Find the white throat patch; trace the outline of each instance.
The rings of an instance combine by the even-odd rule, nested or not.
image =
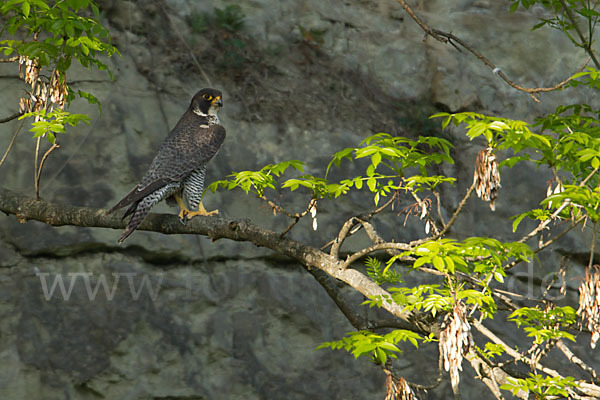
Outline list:
[[[203,112],[198,108],[193,109],[193,111],[196,115],[207,118],[209,125],[219,124],[220,123],[219,119],[217,115],[217,111],[214,107],[210,107],[208,113]]]

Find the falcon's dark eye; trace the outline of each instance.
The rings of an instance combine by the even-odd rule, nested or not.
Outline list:
[[[205,100],[210,101],[213,99],[213,96],[212,96],[208,94],[203,94],[202,96]]]

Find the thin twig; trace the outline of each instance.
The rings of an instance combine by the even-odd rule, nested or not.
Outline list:
[[[313,198],[309,201],[308,205],[305,211],[298,213],[292,214],[288,212],[279,205],[268,199],[263,195],[259,197],[265,201],[271,206],[274,213],[279,212],[284,214],[289,217],[293,219],[292,223],[279,235],[283,238],[297,223],[298,223],[300,219],[306,215],[316,204],[317,200]]]
[[[283,207],[271,200],[269,200],[264,194],[258,197],[266,202],[272,209],[274,213],[280,213],[285,215],[293,219],[297,218],[301,218],[307,214],[316,203],[317,200],[313,198],[309,201],[307,208],[303,211],[299,213],[291,213],[284,209]]]
[[[473,183],[469,188],[459,203],[457,208],[446,225],[444,227],[441,232],[429,238],[422,239],[414,241],[409,244],[412,246],[416,246],[430,240],[435,240],[444,236],[449,230],[453,225],[475,189],[476,185],[474,181]]]
[[[34,166],[34,185],[36,200],[40,200],[39,191],[39,182],[41,175],[43,165],[48,155],[57,147],[60,147],[56,143],[56,139],[55,137],[54,142],[48,151],[44,155],[41,160],[38,169],[38,164],[39,150],[42,136],[38,136],[36,143],[35,155]],[[44,106],[43,111],[47,112],[49,108],[52,110],[52,102],[47,99],[44,102]],[[50,77],[53,77],[57,72],[58,65],[55,65]],[[64,51],[66,44],[64,41],[61,52]],[[31,93],[35,93],[35,88],[33,85]]]
[[[478,378],[482,380],[490,390],[497,400],[504,400],[497,381],[495,374],[493,370],[499,368],[490,361],[482,352],[480,349],[470,349],[467,358],[470,362],[476,373]]]
[[[422,210],[424,209],[427,217],[427,219],[431,225],[433,229],[434,235],[439,235],[440,231],[434,221],[430,216],[428,210],[427,212],[427,207],[424,200],[421,200],[420,198],[414,190],[409,189],[409,191],[414,199],[415,199],[417,203]]]
[[[549,218],[543,221],[533,230],[528,234],[521,238],[518,242],[523,243],[535,236],[549,225],[549,223],[555,219],[565,208],[572,203],[567,199],[561,205]],[[598,171],[600,167],[596,167],[578,186],[583,187],[592,176]]]
[[[39,183],[43,167],[46,160],[50,153],[57,148],[61,147],[55,142],[52,145],[45,153],[42,158],[39,165],[39,168],[36,174],[35,186],[36,194],[36,199],[40,200],[39,199]]]
[[[391,198],[387,202],[375,209],[370,212],[365,216],[357,216],[356,220],[354,225],[350,231],[347,236],[349,237],[359,231],[363,226],[358,222],[368,221],[374,216],[379,213],[392,204],[394,200],[398,197],[398,192],[400,191],[395,191]],[[337,238],[331,240],[320,248],[323,251],[330,246],[331,246],[336,242]]]
[[[10,116],[3,119],[0,119],[0,123],[5,123],[15,119],[18,118],[23,115],[23,112],[20,111]]]
[[[170,17],[171,13],[167,12],[163,5],[161,9],[169,22],[172,29],[176,34],[180,40],[183,45],[187,48],[189,55],[193,61],[206,82],[209,86],[213,86],[213,84],[198,60],[195,56],[193,51],[188,44],[176,25],[173,22]]]
[[[512,357],[516,360],[524,363],[553,377],[558,377],[563,378],[557,371],[544,366],[538,362],[534,362],[509,346],[503,341],[480,322],[476,320],[472,320],[471,323],[478,331],[495,343],[502,346],[508,355]],[[587,396],[600,396],[600,386],[599,386],[585,382],[579,382],[577,388],[579,391]],[[575,393],[572,389],[567,389],[572,398],[580,399],[584,398]]]
[[[583,370],[590,374],[594,380],[598,380],[598,375],[595,370],[586,364],[571,351],[560,338],[556,343],[556,347],[566,356],[568,360],[578,366]]]
[[[36,143],[34,161],[34,186],[36,198],[36,200],[39,200],[39,188],[38,183],[39,185],[38,174],[38,165],[39,151],[41,139],[41,137],[38,137]]]
[[[531,365],[531,360],[526,357],[517,351],[507,344],[486,327],[479,321],[474,319],[471,322],[474,327],[482,334],[495,343],[502,346],[508,355],[514,358],[515,360],[523,362],[528,365]],[[538,362],[533,367],[542,371],[553,377],[560,376],[558,372],[549,368],[545,367]]]
[[[582,221],[586,218],[585,214],[575,221],[571,223],[568,227],[561,232],[555,236],[544,242],[538,244],[539,247],[533,253],[538,253],[558,240],[569,232],[574,228]],[[501,267],[506,271],[513,268],[517,265],[524,261],[523,259],[518,259],[520,260],[515,260],[505,266]]]
[[[431,390],[437,387],[442,382],[443,378],[443,371],[442,373],[443,362],[442,357],[438,357],[438,375],[433,383],[429,385],[423,385],[409,382],[409,385],[414,388],[418,390],[422,390],[424,391]]]
[[[436,198],[437,204],[437,208],[438,218],[439,218],[442,225],[442,228],[443,230],[446,225],[441,210],[441,201],[439,193],[436,191],[433,192],[433,193]]]
[[[554,91],[560,89],[573,79],[573,75],[551,87],[545,87],[527,88],[517,84],[511,80],[495,65],[485,57],[459,38],[452,34],[435,29],[432,30],[437,34],[446,37],[451,41],[455,41],[481,61],[510,86],[520,91],[530,94],[530,95],[534,101],[539,102],[538,98],[533,95],[536,93],[540,93]],[[578,72],[582,71],[589,61],[589,59],[576,71]]]
[[[288,226],[280,235],[281,239],[282,238],[299,222],[300,218],[294,218],[294,219]]]
[[[561,4],[564,11],[571,22],[575,30],[581,41],[582,46],[588,54],[595,64],[596,68],[600,68],[600,63],[591,48],[591,41],[592,43],[591,37],[587,41],[580,29],[578,24],[571,10],[567,5],[564,0],[559,0]]]
[[[486,65],[503,80],[509,85],[516,89],[528,93],[536,102],[540,101],[533,95],[536,93],[554,91],[566,85],[572,78],[572,76],[566,79],[552,87],[530,88],[526,88],[517,84],[509,79],[503,72],[485,57],[461,39],[450,33],[444,32],[440,30],[431,28],[418,18],[418,17],[406,3],[404,0],[397,0],[414,21],[424,30],[426,34],[443,43],[449,44],[458,49],[456,43],[471,53]],[[579,69],[583,70],[587,62]],[[600,66],[595,62],[597,67],[600,68]]]
[[[540,345],[534,342],[530,348],[528,349],[527,354],[532,364],[536,364],[555,346],[556,340],[547,340],[543,348],[536,355],[536,351],[539,349]]]
[[[404,0],[397,0],[400,4],[411,17],[426,33],[426,34],[430,35],[440,42],[449,43],[448,39],[439,36],[430,28],[418,18],[418,17],[406,3]]]
[[[398,198],[399,194],[399,190],[395,190],[393,194],[388,201],[387,201],[382,205],[378,207],[373,210],[367,215],[367,219],[369,219],[369,220],[375,215],[379,213],[389,206]]]
[[[539,252],[553,243],[569,232],[574,228],[587,217],[585,216],[581,216],[580,218],[573,222],[568,227],[558,234],[544,242],[540,243],[538,248],[534,250],[534,254]]]
[[[412,247],[405,243],[399,243],[387,242],[373,245],[358,251],[349,256],[346,260],[342,266],[342,269],[345,269],[355,261],[365,256],[366,255],[379,250],[383,250],[394,249],[407,251],[412,249]]]
[[[23,121],[22,119],[14,134],[1,160],[0,161],[0,167],[2,166],[6,159],[16,140],[16,139],[19,134],[24,123],[24,119]]]
[[[515,360],[520,361],[535,368],[544,372],[551,376],[556,377],[561,375],[558,372],[552,369],[545,367],[538,362],[536,362],[533,366],[531,360],[526,357],[517,351],[507,344],[486,327],[480,322],[476,320],[472,320],[471,322],[474,327],[482,334],[495,343],[502,346],[508,355],[514,358]]]

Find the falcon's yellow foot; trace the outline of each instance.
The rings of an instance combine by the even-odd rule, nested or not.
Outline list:
[[[220,211],[215,210],[208,212],[204,207],[202,203],[200,203],[197,211],[191,211],[184,205],[180,203],[180,208],[179,217],[181,222],[185,225],[188,220],[196,216],[207,216],[218,215]]]

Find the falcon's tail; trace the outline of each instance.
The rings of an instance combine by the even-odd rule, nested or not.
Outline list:
[[[153,205],[157,203],[161,199],[157,199],[152,196],[147,196],[140,201],[136,204],[132,205],[127,211],[126,215],[124,217],[128,215],[128,214],[132,214],[131,218],[128,223],[121,237],[119,238],[118,243],[122,243],[143,221],[149,212]]]
[[[140,193],[137,190],[137,185],[135,188],[122,199],[113,207],[107,211],[106,212],[107,215],[111,214],[115,211],[132,203],[134,203],[132,206],[133,208],[135,206],[135,201],[140,199],[135,197],[136,193]],[[141,198],[144,196],[140,197]]]
[[[131,205],[124,214],[123,218],[124,218],[131,214],[131,218],[118,242],[119,243],[123,242],[143,221],[152,207],[164,198],[169,196],[181,189],[179,183],[170,183],[147,195]]]

